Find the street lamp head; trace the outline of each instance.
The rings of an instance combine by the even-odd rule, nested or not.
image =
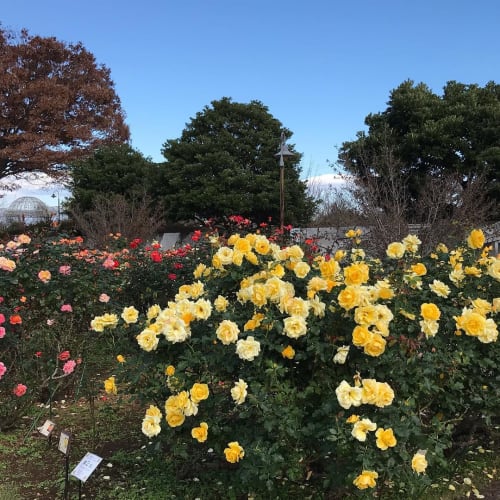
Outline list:
[[[284,133],[282,133],[281,136],[280,148],[279,150],[274,156],[280,160],[279,163],[280,167],[284,167],[284,160],[285,158],[295,156],[295,154],[289,151],[288,147],[285,141],[286,139]]]

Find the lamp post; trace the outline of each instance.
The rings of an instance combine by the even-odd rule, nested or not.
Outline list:
[[[60,204],[59,191],[57,191],[57,196],[56,193],[54,193],[50,196],[54,199],[57,197],[57,223],[60,224]]]
[[[279,158],[280,176],[280,182],[279,186],[280,188],[280,228],[282,231],[284,226],[285,208],[285,202],[284,169],[285,163],[284,161],[286,157],[294,156],[294,153],[290,152],[286,143],[286,138],[284,132],[281,133],[280,147],[279,151],[274,156]]]

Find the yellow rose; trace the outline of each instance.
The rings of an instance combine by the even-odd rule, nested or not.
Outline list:
[[[362,402],[362,392],[360,387],[353,387],[348,384],[344,379],[336,389],[336,393],[337,399],[341,407],[348,410],[351,406],[360,406]]]
[[[197,320],[205,320],[209,318],[212,312],[212,306],[209,300],[203,299],[198,299],[194,304],[193,308],[193,312],[194,316]]]
[[[104,388],[106,393],[111,394],[117,394],[117,388],[115,382],[115,377],[113,376],[111,377],[110,377],[104,381]]]
[[[362,347],[366,346],[370,342],[373,335],[368,329],[367,327],[358,325],[354,329],[352,335],[352,341],[355,346]]]
[[[307,326],[306,321],[303,316],[294,315],[284,319],[284,332],[288,337],[296,339],[306,334],[307,332]]]
[[[301,247],[297,245],[292,246],[285,249],[287,255],[291,260],[296,261],[300,261],[304,257],[304,253]]]
[[[156,349],[158,345],[159,341],[156,332],[149,328],[145,328],[139,335],[137,335],[136,339],[140,347],[144,350],[148,352]]]
[[[252,361],[259,355],[260,351],[260,343],[255,340],[253,336],[249,336],[245,339],[241,339],[237,341],[236,352],[241,359],[248,361]]]
[[[469,309],[464,309],[461,316],[455,317],[456,323],[457,328],[464,330],[467,335],[472,336],[478,336],[482,334],[485,328],[486,324],[486,319],[480,314]]]
[[[305,262],[302,261],[297,263],[297,264],[293,269],[296,276],[300,279],[301,279],[305,278],[310,271],[310,266]]]
[[[177,411],[169,411],[166,416],[166,420],[169,426],[175,428],[173,427],[178,427],[182,425],[185,421],[185,417],[184,413],[180,410],[175,410]]]
[[[387,248],[386,253],[388,257],[394,259],[398,259],[402,258],[405,252],[406,248],[404,244],[399,242],[394,242],[389,244]]]
[[[377,382],[376,398],[375,402],[375,406],[381,408],[392,404],[394,397],[394,392],[388,383],[384,382],[384,383]],[[365,381],[363,381],[363,389],[365,385]]]
[[[168,365],[165,370],[165,374],[168,376],[173,376],[175,373],[175,367],[172,365]]]
[[[148,310],[146,314],[148,320],[151,320],[157,317],[161,311],[161,309],[159,305],[158,304],[154,304],[148,308]]]
[[[328,260],[324,260],[319,264],[319,268],[322,278],[327,279],[334,279],[336,275],[340,272],[340,267],[337,261],[333,259]]]
[[[139,312],[135,307],[131,306],[129,307],[125,307],[121,315],[122,319],[128,324],[132,324],[137,322],[138,318]]]
[[[94,318],[93,318],[90,323],[91,329],[97,332],[103,332],[104,330],[104,322],[102,321],[102,317],[98,316]]]
[[[201,443],[206,441],[208,436],[208,424],[205,422],[201,422],[199,427],[196,427],[192,429],[191,434],[194,439]]]
[[[255,251],[261,255],[266,255],[269,253],[270,249],[270,243],[268,240],[266,236],[260,235],[255,238],[255,240],[253,244]]]
[[[243,404],[246,399],[247,395],[247,391],[248,385],[243,379],[240,379],[236,382],[231,390],[231,394],[232,398],[237,405]]]
[[[205,264],[201,263],[199,264],[198,264],[193,273],[194,278],[197,279],[198,279],[203,276],[207,269],[207,267]]]
[[[295,351],[291,345],[289,345],[283,349],[281,353],[284,358],[289,359],[293,359],[295,355]]]
[[[216,331],[216,336],[224,345],[228,345],[237,341],[239,333],[239,328],[237,324],[229,320],[223,320],[219,325]]]
[[[245,254],[250,251],[251,251],[251,244],[249,240],[245,238],[240,238],[235,241],[234,245],[234,249],[241,253],[241,254]],[[228,243],[231,244],[231,242],[229,239]]]
[[[253,265],[257,265],[258,263],[258,258],[256,254],[252,252],[247,252],[249,253],[244,254],[246,260]]]
[[[217,312],[225,312],[229,304],[229,302],[226,298],[221,295],[220,295],[215,299],[214,304],[214,306]]]
[[[422,263],[418,263],[411,266],[411,272],[417,276],[422,276],[426,274],[427,272],[426,266]]]
[[[429,289],[430,288],[432,292],[441,297],[442,297],[446,298],[450,293],[450,289],[446,284],[439,280],[435,279],[432,284],[429,285]]]
[[[476,230],[472,230],[467,239],[467,243],[470,248],[475,249],[479,249],[483,247],[485,243],[485,237],[483,231],[479,229],[474,229]]]
[[[142,424],[142,431],[146,436],[151,438],[159,434],[161,430],[161,427],[159,423],[154,419],[150,417],[147,416],[143,419]]]
[[[441,313],[439,309],[435,304],[431,303],[424,303],[422,304],[421,305],[421,316],[426,320],[431,320],[435,321],[439,320]]]
[[[360,285],[367,282],[369,278],[369,268],[367,264],[363,263],[356,263],[351,265],[344,268],[344,280],[347,285]]]
[[[162,414],[158,407],[154,406],[155,405],[150,405],[148,409],[146,411],[146,416],[154,420],[156,420],[159,424],[160,420],[161,422]]]
[[[364,352],[369,355],[375,357],[380,356],[385,350],[386,344],[386,340],[379,334],[373,334],[367,344],[364,345]]]
[[[333,358],[333,362],[339,364],[345,364],[350,348],[350,346],[341,346],[337,348],[337,351]]]
[[[374,305],[369,305],[365,306],[361,306],[357,307],[355,311],[354,318],[355,322],[359,325],[370,325],[375,324],[379,317],[377,309]]]
[[[500,259],[496,258],[488,267],[488,272],[487,270],[488,275],[494,278],[495,279],[500,281]]]
[[[415,235],[409,235],[404,238],[403,238],[402,242],[405,246],[406,250],[412,253],[416,253],[421,243],[421,240]]]
[[[347,310],[349,310],[358,305],[360,297],[359,287],[348,286],[338,294],[338,302],[341,307]]]
[[[120,354],[119,356],[118,354],[116,358],[119,363],[125,363],[125,358],[124,356]]]
[[[432,337],[434,337],[437,333],[439,329],[439,324],[437,321],[429,320],[421,320],[419,323],[423,333],[425,334],[427,338]]]
[[[208,398],[209,396],[209,389],[207,384],[203,383],[194,383],[190,391],[191,398],[195,403],[199,403],[199,402]]]
[[[240,446],[238,442],[230,442],[224,450],[225,457],[228,462],[233,463],[239,462],[239,460],[243,458],[245,454],[244,450],[242,446]]]
[[[378,425],[369,419],[365,418],[355,422],[351,433],[353,437],[362,442],[366,441],[368,431],[375,431]]]
[[[379,428],[376,432],[376,439],[377,437],[376,443],[377,447],[382,450],[386,450],[390,447],[396,446],[397,442],[393,432],[392,428],[387,429]]]
[[[419,474],[421,473],[425,473],[425,471],[428,465],[428,463],[425,457],[425,451],[419,450],[413,457],[411,463],[412,469]]]
[[[367,470],[363,470],[361,474],[354,479],[353,483],[357,488],[361,490],[369,488],[374,488],[376,485],[376,480],[378,477],[378,473],[374,471]]]

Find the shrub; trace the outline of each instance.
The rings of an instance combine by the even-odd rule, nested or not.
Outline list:
[[[427,257],[419,256],[419,239],[412,235],[388,246],[386,260],[369,259],[359,245],[360,231],[349,231],[354,245],[350,252],[339,251],[335,256],[306,255],[299,246],[280,247],[261,234],[234,235],[214,245],[212,258],[196,267],[193,280],[182,284],[167,306],[152,305],[144,314],[130,314],[135,308],[115,312],[124,319],[111,325],[123,340],[112,386],[135,393],[144,403],[143,432],[172,456],[178,479],[200,478],[203,488],[232,488],[233,494],[312,494],[317,497],[353,485],[360,489],[389,489],[413,496],[420,494],[434,476],[446,469],[455,431],[468,419],[488,425],[498,412],[498,329],[494,320],[500,308],[500,264],[497,257],[489,257],[481,231],[473,231],[466,245],[449,251],[443,244]],[[101,315],[92,320],[97,332],[108,328]]]

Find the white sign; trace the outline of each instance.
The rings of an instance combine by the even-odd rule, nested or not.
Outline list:
[[[43,435],[49,437],[52,433],[55,427],[55,423],[49,420],[46,420],[42,427],[38,428],[39,432]]]
[[[70,434],[66,431],[61,431],[60,436],[58,447],[59,451],[66,455],[68,454],[69,445],[70,439]]]
[[[80,462],[74,469],[70,474],[84,483],[90,476],[102,460],[102,458],[92,453],[88,452],[87,453]]]

